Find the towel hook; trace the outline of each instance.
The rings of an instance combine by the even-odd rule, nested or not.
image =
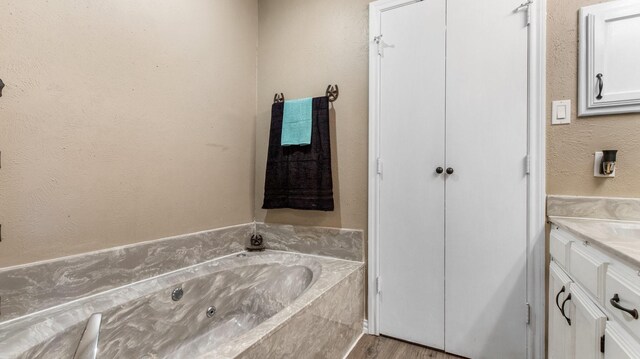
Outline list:
[[[327,98],[328,96],[329,102],[333,102],[337,100],[339,96],[339,88],[337,84],[335,85],[335,89],[333,85],[329,85],[327,88],[326,93]]]
[[[281,103],[285,101],[285,97],[284,97],[283,93],[278,94],[277,92],[274,96],[274,103]]]

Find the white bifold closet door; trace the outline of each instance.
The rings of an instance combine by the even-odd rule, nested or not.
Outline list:
[[[522,0],[447,0],[446,138],[446,163],[456,171],[446,179],[446,278],[445,305],[446,351],[473,358],[524,358],[526,354],[526,309],[527,181],[526,171],[528,139],[528,76],[526,11],[515,12]]]
[[[381,166],[378,213],[379,333],[476,359],[489,358],[526,358],[526,327],[527,164],[528,80],[526,12],[516,11],[522,0],[425,0],[386,10],[381,14],[380,75],[379,154]],[[437,173],[437,167],[443,167],[445,173]]]
[[[381,276],[380,313],[380,333],[436,348],[444,349],[444,178],[435,173],[433,169],[444,164],[445,131],[445,0],[429,0],[383,12],[381,20],[383,39],[381,48],[380,148],[383,171],[380,183],[379,262]]]

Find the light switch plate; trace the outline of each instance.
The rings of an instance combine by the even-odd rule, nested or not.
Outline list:
[[[616,170],[615,166],[613,173],[610,175],[604,175],[600,173],[600,168],[602,160],[603,154],[603,152],[599,151],[600,152],[595,152],[594,159],[594,177],[612,178],[615,177]]]
[[[571,123],[571,100],[561,100],[557,101],[552,101],[552,114],[551,123],[552,125],[569,124]]]

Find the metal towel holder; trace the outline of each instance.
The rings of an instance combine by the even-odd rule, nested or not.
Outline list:
[[[328,98],[329,102],[334,102],[338,99],[339,95],[339,88],[337,84],[333,85],[329,85],[327,88],[325,93]],[[285,101],[285,97],[283,93],[276,93],[274,96],[274,103],[281,103]]]

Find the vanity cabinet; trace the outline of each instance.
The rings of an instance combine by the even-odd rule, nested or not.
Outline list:
[[[549,270],[548,341],[548,359],[624,359],[629,358],[640,359],[640,321],[637,314],[640,309],[640,269],[620,260],[580,237],[556,226],[552,225],[550,240],[551,261]]]

